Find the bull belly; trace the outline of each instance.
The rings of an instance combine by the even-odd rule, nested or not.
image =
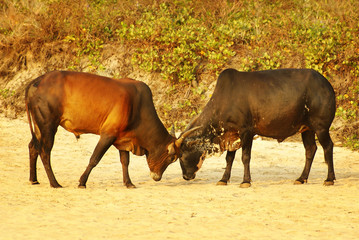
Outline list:
[[[301,124],[299,125],[292,126],[278,125],[270,126],[272,125],[266,126],[259,126],[255,128],[255,134],[266,137],[277,139],[278,141],[282,141],[287,138],[297,133],[301,133],[310,129],[309,128],[306,124]]]
[[[62,121],[61,119],[60,126],[61,126],[66,130],[72,133],[76,136],[78,137],[82,134],[86,133],[99,134],[99,131],[98,126],[89,126],[88,124],[82,123],[84,124],[79,124],[79,123],[69,119],[63,119]]]

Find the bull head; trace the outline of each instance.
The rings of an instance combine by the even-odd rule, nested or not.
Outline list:
[[[151,171],[150,175],[155,181],[159,181],[161,178],[163,173],[169,164],[175,162],[180,155],[180,148],[185,138],[192,134],[192,133],[200,128],[201,127],[196,127],[194,128],[189,130],[181,134],[180,138],[170,143],[167,147],[168,155],[162,155],[163,161],[162,159],[161,164],[156,164],[152,161],[149,160],[149,158],[147,159]]]
[[[169,155],[174,155],[176,152],[176,147],[178,150],[181,146],[184,140],[194,132],[202,127],[200,126],[199,126],[188,130],[181,134],[180,138],[178,139],[174,142],[168,145],[168,151]]]

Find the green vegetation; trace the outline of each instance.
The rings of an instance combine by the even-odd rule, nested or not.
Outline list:
[[[7,89],[0,89],[0,96],[5,99],[14,95],[15,95],[15,91]]]
[[[0,0],[0,48],[5,52],[15,49],[17,57],[30,51],[36,56],[45,43],[57,43],[66,44],[72,49],[73,61],[67,68],[77,70],[83,57],[88,57],[91,65],[88,69],[95,71],[106,68],[101,62],[103,48],[106,44],[125,45],[130,49],[133,64],[149,72],[158,72],[164,81],[169,81],[177,88],[193,85],[192,96],[198,96],[196,100],[203,98],[198,75],[205,71],[216,75],[227,66],[235,66],[238,70],[248,71],[288,67],[305,68],[312,68],[320,72],[332,82],[337,93],[338,110],[337,115],[349,124],[359,122],[358,98],[359,94],[359,11],[359,1],[355,0],[309,0],[305,1],[299,0],[278,1],[274,0],[240,0],[236,1],[222,0],[217,1],[165,0],[141,0],[137,1],[123,0]],[[349,147],[359,149],[359,128],[353,128],[345,136]],[[192,100],[183,100],[178,106],[187,110],[193,115],[199,111]],[[16,58],[12,64],[16,65],[21,58]],[[168,103],[164,109],[173,109]],[[3,68],[0,72],[6,72]]]
[[[243,22],[235,22],[231,21],[224,24],[219,22],[205,23],[205,16],[197,16],[189,1],[176,1],[174,2],[162,3],[157,6],[151,6],[147,8],[137,21],[133,23],[121,22],[121,27],[115,31],[121,39],[128,44],[132,44],[137,46],[136,52],[133,59],[135,64],[137,64],[147,71],[159,71],[164,79],[168,79],[175,83],[177,81],[190,83],[195,81],[196,71],[200,71],[199,67],[201,62],[205,61],[208,69],[213,71],[217,71],[236,53],[232,47],[235,39],[241,38],[241,34],[250,30],[250,26],[246,26]]]

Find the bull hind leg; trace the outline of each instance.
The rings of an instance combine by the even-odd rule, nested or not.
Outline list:
[[[231,175],[231,171],[233,163],[235,156],[236,151],[227,151],[226,159],[226,163],[227,163],[225,171],[221,180],[219,181],[218,181],[217,185],[227,185],[227,183],[229,180]]]
[[[91,157],[88,165],[86,169],[80,178],[79,183],[79,188],[86,188],[86,183],[88,179],[89,175],[92,170],[99,162],[105,153],[114,142],[116,138],[114,137],[110,137],[105,135],[101,135],[100,139],[97,145],[96,146],[94,151]]]
[[[55,121],[56,118],[51,118],[52,115],[50,109],[46,108],[35,108],[33,115],[33,119],[35,128],[35,132],[31,141],[29,145],[30,165],[30,181],[35,184],[37,183],[36,168],[37,158],[39,154],[51,186],[55,188],[63,187],[57,182],[51,166],[50,158],[51,152],[54,143],[55,133],[56,135],[58,125]]]
[[[248,133],[246,134],[245,134],[242,140],[242,160],[244,167],[244,174],[243,181],[240,185],[241,188],[247,188],[251,186],[251,181],[250,166],[251,152],[253,140],[253,134]]]
[[[306,159],[305,166],[301,175],[294,183],[295,184],[301,184],[306,183],[309,175],[312,164],[317,148],[315,141],[315,135],[314,131],[309,130],[302,133],[302,139],[305,149],[305,153]]]
[[[122,165],[123,175],[123,181],[124,185],[128,188],[136,188],[134,184],[132,183],[130,178],[129,175],[128,169],[129,163],[129,152],[127,151],[119,151],[120,155],[120,160]]]
[[[45,133],[42,133],[41,145],[40,156],[44,166],[47,175],[50,183],[51,187],[56,188],[60,188],[62,187],[57,181],[53,172],[50,159],[52,147],[53,147],[55,134],[57,130],[57,126],[53,128],[49,128]]]
[[[42,151],[40,154],[41,159],[43,163],[45,170],[49,180],[51,187],[56,188],[60,188],[62,187],[57,181],[54,174],[51,166],[50,157],[50,152],[48,151]]]
[[[30,183],[34,185],[39,183],[37,179],[37,171],[36,167],[37,165],[38,151],[35,147],[35,144],[33,138],[28,145],[29,149],[29,157],[30,163],[29,161],[30,171],[30,175],[29,179]]]
[[[316,133],[319,141],[323,148],[325,161],[328,166],[328,173],[327,178],[324,182],[324,185],[328,186],[330,185],[334,185],[334,180],[336,180],[335,176],[333,160],[333,143],[330,137],[329,130],[323,130]]]

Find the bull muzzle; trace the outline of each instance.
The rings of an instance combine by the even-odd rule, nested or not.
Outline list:
[[[183,174],[183,179],[188,180],[186,181],[193,180],[196,176],[195,172],[194,174],[191,175],[187,174]]]
[[[156,181],[160,181],[162,177],[162,175],[160,175],[154,172],[150,172],[150,175],[152,179]]]

